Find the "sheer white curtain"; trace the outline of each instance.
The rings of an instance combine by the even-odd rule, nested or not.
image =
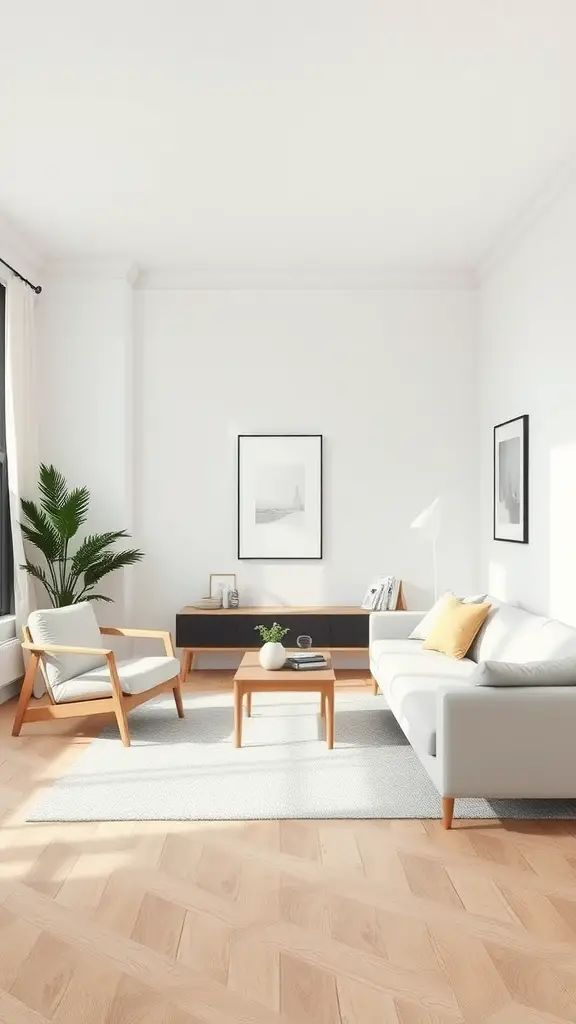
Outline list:
[[[7,273],[6,288],[6,352],[5,356],[6,394],[6,445],[12,533],[14,557],[14,592],[17,636],[21,637],[22,626],[36,605],[33,580],[19,567],[26,561],[20,524],[20,498],[35,496],[39,459],[36,388],[35,383],[35,340],[34,315],[35,293],[20,280]],[[38,696],[43,692],[43,684],[39,675],[34,693]]]

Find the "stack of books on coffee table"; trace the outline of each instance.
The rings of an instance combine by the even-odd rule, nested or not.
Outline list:
[[[291,668],[295,670],[305,670],[324,669],[329,666],[323,654],[307,651],[300,653],[296,653],[288,655],[285,665],[287,668]]]

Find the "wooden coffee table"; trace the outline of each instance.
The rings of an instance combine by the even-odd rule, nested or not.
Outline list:
[[[329,654],[324,653],[328,667],[323,669],[307,670],[282,669],[273,671],[265,670],[260,666],[258,652],[246,652],[234,677],[234,745],[239,748],[242,744],[242,724],[243,698],[245,694],[247,715],[251,716],[252,693],[257,692],[312,692],[316,691],[320,693],[320,713],[326,722],[326,741],[329,749],[333,749],[334,741],[334,689],[335,677]]]

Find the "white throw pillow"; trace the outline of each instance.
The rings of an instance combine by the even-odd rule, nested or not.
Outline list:
[[[495,660],[479,662],[469,681],[478,686],[505,687],[524,686],[576,686],[576,657],[572,656],[561,659],[555,659],[521,663],[502,662]]]
[[[445,594],[440,597],[410,634],[409,639],[414,639],[423,641],[427,640],[429,635],[444,611],[450,599],[456,596],[452,591],[448,590]],[[483,602],[486,596],[484,593],[480,595],[474,595],[462,598],[463,603],[472,604],[479,604]]]

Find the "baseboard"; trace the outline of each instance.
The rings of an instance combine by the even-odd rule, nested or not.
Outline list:
[[[22,679],[18,679],[0,686],[0,706],[18,695],[20,691],[22,683]]]

